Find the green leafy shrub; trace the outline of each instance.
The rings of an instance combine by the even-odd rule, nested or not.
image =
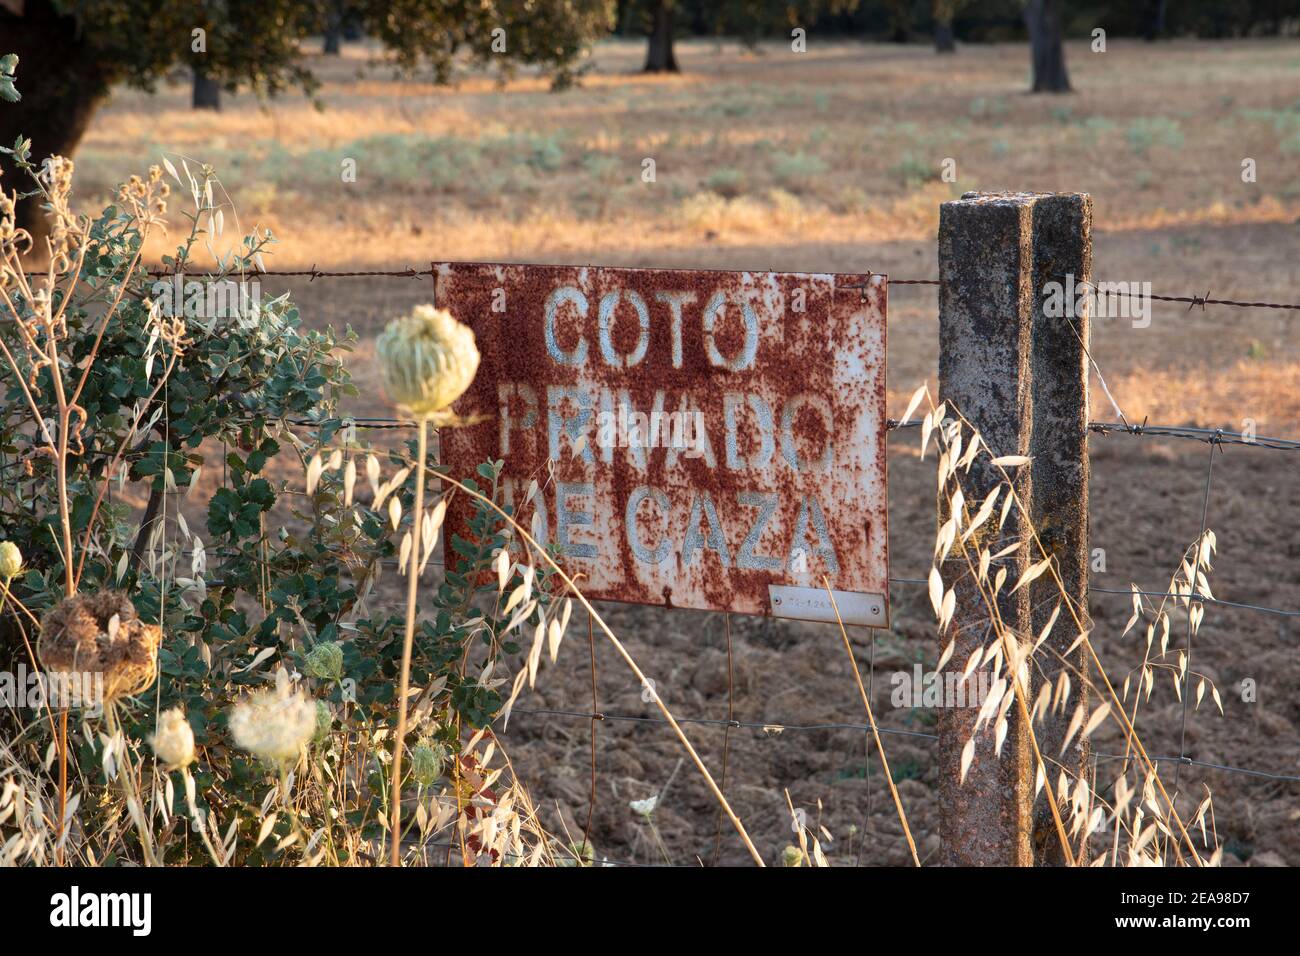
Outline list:
[[[169,191],[160,168],[122,187],[117,202],[91,221],[70,212],[71,163],[59,160],[36,167],[20,142],[6,153],[43,193],[55,225],[48,272],[24,275],[18,256],[25,238],[13,225],[11,201],[0,205],[0,301],[4,413],[0,421],[0,539],[16,543],[25,561],[0,603],[0,650],[7,668],[38,666],[40,619],[69,594],[121,590],[145,622],[163,626],[157,685],[136,699],[106,704],[107,736],[96,711],[31,711],[18,704],[0,712],[7,759],[47,806],[81,800],[66,840],[54,831],[28,844],[32,861],[197,863],[368,862],[385,838],[389,753],[403,646],[403,618],[369,605],[374,583],[399,554],[393,538],[413,525],[415,442],[378,456],[338,412],[339,400],[356,393],[342,360],[356,336],[306,329],[288,296],[253,296],[231,316],[205,313],[205,298],[147,271],[140,260],[145,241],[161,224]],[[434,589],[416,632],[409,679],[422,695],[407,736],[461,757],[446,763],[447,783],[407,825],[423,840],[442,824],[437,807],[462,806],[487,784],[465,782],[477,754],[464,755],[465,737],[491,725],[504,703],[491,663],[520,651],[511,629],[541,622],[552,602],[550,573],[515,564],[499,579],[499,556],[510,542],[499,480],[502,463],[487,463],[463,487],[474,494],[466,537],[452,540],[456,559]],[[317,709],[310,757],[295,770],[267,765],[235,745],[229,725],[232,706],[273,678],[284,684],[290,673]],[[225,205],[212,170],[178,172],[167,168],[195,203],[189,234],[163,262],[168,273],[192,272],[196,249],[222,233]],[[140,745],[173,707],[189,722],[199,757],[180,789]],[[197,292],[253,279],[274,237],[255,233],[192,286]],[[139,766],[143,793],[166,794],[132,830],[111,785],[132,780]],[[479,597],[521,587],[526,573],[528,597],[518,608]],[[388,480],[363,504],[355,486],[357,471]],[[203,472],[225,474],[206,502],[196,497]],[[187,815],[204,840],[188,840],[174,821]],[[420,800],[429,789],[428,766],[421,765]]]

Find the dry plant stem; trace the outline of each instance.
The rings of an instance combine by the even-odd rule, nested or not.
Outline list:
[[[593,716],[591,720],[591,781],[588,812],[583,834],[582,854],[585,856],[587,849],[590,845],[590,833],[594,812],[594,805],[596,798],[597,745],[596,737],[598,717]],[[592,619],[588,616],[588,635],[592,697],[592,715],[598,714],[597,679],[594,643],[594,628]],[[725,787],[725,760],[724,762],[723,783]],[[719,818],[719,835],[721,828],[721,822]]]
[[[73,583],[78,585],[83,571],[86,558],[89,550],[96,517],[119,464],[126,451],[130,438],[134,436],[134,431],[144,413],[168,380],[177,360],[177,356],[174,352],[158,383],[145,401],[140,405],[141,410],[132,423],[131,430],[121,443],[114,457],[106,469],[83,536],[81,553]]]
[[[574,581],[530,534],[515,520],[489,499],[447,475],[440,475],[441,479],[476,499],[485,503],[510,524],[533,550],[537,552],[562,579],[632,671],[642,686],[648,686],[646,677],[624,646],[577,587]],[[756,865],[762,867],[766,865],[748,835],[742,823],[733,810],[695,749],[668,708],[656,692],[654,701],[701,774],[714,797],[719,803],[744,843]]]
[[[57,461],[56,472],[60,522],[62,532],[65,597],[72,597],[76,587],[73,574],[73,551],[67,476],[68,436],[71,414],[59,368],[59,359],[54,328],[52,321],[47,330],[49,340],[47,346],[58,409]],[[59,742],[59,770],[57,838],[61,847],[64,833],[64,821],[67,797],[67,711],[63,712],[60,723]],[[150,848],[148,855],[153,856]]]
[[[15,607],[23,612],[35,628],[40,628],[40,622],[26,605],[13,594],[9,587],[12,578],[7,578],[0,586],[0,611],[3,611],[6,602],[12,602]],[[24,641],[27,641],[25,629],[23,633]],[[31,648],[28,644],[29,657],[31,655]],[[33,655],[32,660],[35,667],[35,659]],[[21,620],[18,621],[21,627]]]
[[[290,781],[290,765],[281,765],[278,790],[279,789],[282,803],[289,817],[298,841],[305,851],[308,840],[306,832],[301,823],[295,801],[292,797]]]
[[[1117,824],[1112,845],[1112,858],[1111,863],[1112,867],[1117,865],[1118,855],[1119,826]],[[1086,675],[1079,675],[1083,683],[1088,689],[1100,694],[1101,690],[1096,683],[1087,678]],[[1049,648],[1052,652],[1063,665],[1070,666],[1068,660],[1059,652]],[[1095,765],[1094,767],[1094,779],[1092,785],[1092,794],[1095,798],[1097,794],[1095,783]],[[1128,755],[1126,752],[1125,758],[1126,764],[1120,775],[1127,773],[1128,765]],[[1137,837],[1128,826],[1124,824],[1131,836]],[[1099,800],[1102,805],[1113,810],[1111,805]],[[1082,842],[1080,848],[1080,855],[1084,851]],[[1087,834],[1082,838],[1086,840]],[[1045,774],[1045,784],[1047,779]]]
[[[550,861],[554,864],[554,854],[550,850],[546,840],[548,835],[539,817],[529,794],[520,787],[519,791],[521,802],[525,807],[526,811],[525,817],[534,827],[537,834],[540,838],[546,854]],[[500,745],[497,751],[502,758],[511,776],[513,788],[518,785],[518,775],[505,747]]]
[[[986,592],[971,559],[968,546],[963,543],[961,547],[968,569],[987,606],[994,616],[995,630],[1003,646],[1003,653],[1007,661],[1016,663],[1015,668],[1008,668],[1012,679],[1013,695],[1031,744],[1037,765],[1043,775],[1048,804],[1067,864],[1070,868],[1076,865],[1074,855],[1059,812],[1056,796],[1049,779],[1048,769],[1042,756],[1025,699],[1027,691],[1021,685],[1019,674],[1019,656],[1012,644],[993,595]]]
[[[422,532],[428,417],[421,416],[418,423],[418,457],[417,461],[414,506],[411,529],[411,546],[409,555],[407,604],[404,641],[399,685],[398,720],[393,748],[390,819],[390,833],[391,839],[390,866],[400,866],[400,812],[402,752],[407,720],[409,678],[415,626],[420,560],[422,548]]]
[[[59,862],[62,863],[62,853],[68,786],[68,712],[65,708],[60,715],[58,735],[58,813],[56,833],[59,849]],[[60,427],[60,463],[58,469],[58,476],[61,519],[66,532],[70,529],[68,514],[66,487],[66,427]],[[65,551],[64,562],[67,573],[67,592],[70,597],[75,589],[71,574],[71,551]],[[55,381],[60,380],[56,374]]]
[[[0,583],[0,614],[4,611],[6,604],[11,601],[17,607],[22,609],[39,629],[39,623],[22,602],[12,595],[9,588],[12,578],[4,578]],[[15,618],[33,673],[39,673],[41,670],[21,618]],[[57,733],[56,725],[47,695],[43,695],[42,700],[52,735]]]
[[[6,343],[0,337],[0,349],[20,386],[26,398],[36,423],[41,422],[41,415],[24,377]],[[8,300],[7,296],[0,289],[0,295],[5,299],[17,321],[17,311]],[[47,446],[52,455],[58,455],[53,441],[47,441]]]
[[[887,782],[895,804],[914,865],[919,868],[921,865],[913,837],[910,830],[902,803],[891,773],[868,696],[844,625],[828,578],[824,575],[823,580],[832,604],[843,640],[869,721]]]
[[[146,865],[157,866],[151,834],[143,819],[144,808],[135,785],[134,768],[130,756],[130,747],[120,727],[117,717],[117,701],[109,701],[104,704],[105,717],[110,739],[116,740],[120,733],[122,740],[122,765],[118,768],[128,800],[135,803],[139,816],[131,814],[139,835]],[[65,726],[67,711],[63,711]]]
[[[57,725],[48,700],[43,701],[51,733],[58,740],[66,744],[67,722],[67,710],[62,711],[60,719]],[[5,578],[0,586],[0,613],[9,600],[24,612],[38,629],[39,622],[19,599],[11,595],[9,588],[12,578]],[[35,654],[21,619],[14,615],[34,673],[40,670]],[[55,854],[56,862],[62,865],[64,853],[62,839],[64,804],[60,804],[60,817],[56,823],[57,844]],[[64,750],[60,746],[60,793],[66,795],[66,782],[67,766]]]
[[[0,584],[0,614],[4,609],[6,604],[11,601],[16,607],[21,609],[39,630],[39,622],[19,599],[12,595],[9,588],[12,578],[5,578]],[[19,630],[33,673],[39,673],[41,669],[21,619],[15,615],[15,620]],[[58,727],[47,697],[43,697],[42,701],[52,736],[58,738]],[[62,723],[66,729],[66,711],[64,711]],[[56,857],[61,857],[62,851],[61,847],[56,850]]]
[[[84,264],[88,243],[85,239],[85,231],[88,227],[88,221],[82,218],[82,240],[78,248],[77,263],[66,275],[72,276],[68,291],[60,305],[57,314],[52,315],[55,323],[62,323],[66,312],[72,301],[73,297],[71,293],[77,282],[80,275],[80,271]],[[139,260],[140,254],[138,250],[130,268],[132,272]],[[83,378],[83,385],[85,377],[89,374],[90,365],[88,362]],[[79,387],[73,397],[73,404],[80,393]],[[124,279],[129,278],[131,273],[129,270]],[[49,281],[53,284],[52,274]],[[113,313],[110,309],[108,317]]]
[[[1135,726],[1141,699],[1141,680],[1140,678],[1135,693],[1135,699],[1132,711],[1128,718],[1131,725]],[[1124,764],[1121,772],[1126,773],[1130,764],[1129,760],[1132,750],[1132,740],[1126,736],[1125,747]],[[1204,536],[1204,530],[1196,543],[1184,552],[1184,558],[1191,557],[1196,561],[1196,553]],[[1151,647],[1149,643],[1144,652],[1144,658],[1142,668],[1138,671],[1141,675],[1151,663]],[[1165,613],[1164,609],[1169,599],[1166,595],[1156,608],[1157,618]],[[1170,582],[1169,591],[1175,591],[1176,571],[1174,577]]]
[[[1205,866],[1198,852],[1159,776],[1158,772],[1137,735],[1135,728],[1129,721],[1124,707],[1110,681],[1072,601],[1068,600],[1061,602],[1067,609],[1085,647],[1101,676],[1112,703],[1112,710],[1122,718],[1126,734],[1130,737],[1148,773],[1168,805],[1170,814],[1177,825],[1198,866]],[[1023,513],[1028,513],[1003,469],[1009,493]],[[1030,532],[1039,552],[1046,558],[1050,553],[1043,545],[1036,530],[1030,525]],[[1049,563],[1048,568],[1060,591],[1064,594],[1066,590],[1054,563]],[[966,419],[954,410],[961,420],[974,430]]]
[[[800,822],[800,818],[796,812],[788,788],[784,788],[783,792],[799,844],[802,866],[802,860],[807,859],[809,867],[817,867],[816,860],[808,850],[807,839],[807,825]]]
[[[84,364],[84,369],[71,398],[70,404],[76,404],[87,382],[107,327],[121,302],[130,279],[139,263],[144,244],[150,231],[146,228],[141,236],[140,243],[119,284],[117,294],[106,310],[99,327],[93,347]],[[60,311],[60,318],[71,299],[71,295],[67,295]],[[79,268],[73,272],[74,276],[79,275]],[[84,245],[81,255],[84,259]]]
[[[1091,642],[1085,635],[1082,640],[1099,672],[1118,713],[1124,718],[1126,731],[1131,737],[1134,745],[1149,771],[1151,778],[1169,806],[1169,811],[1177,825],[1197,865],[1203,867],[1205,864],[1196,849],[1194,843],[1163,784],[1132,724],[1128,723],[1127,716]]]
[[[1114,689],[1089,637],[1076,613],[1071,601],[1065,601],[1083,642],[1100,675],[1112,702],[1112,710],[1120,715],[1123,721],[1126,734],[1136,748],[1153,781],[1168,805],[1169,810],[1198,866],[1204,866],[1204,862],[1196,850],[1195,845],[1160,778],[1158,772],[1137,735],[1135,727],[1129,720],[1123,705]],[[1059,588],[1065,590],[1054,564],[1049,564],[1049,568]],[[1030,529],[1035,541],[1044,557],[1048,554],[1039,540],[1037,532]]]
[[[1158,772],[1137,736],[1135,729],[1128,719],[1124,708],[1108,678],[1073,602],[1067,598],[1062,603],[1068,611],[1083,644],[1087,649],[1102,678],[1112,702],[1112,707],[1123,720],[1126,732],[1132,739],[1147,770],[1169,807],[1170,813],[1199,867],[1204,865],[1172,801],[1159,778]],[[1014,485],[1004,467],[998,466],[1009,493],[1022,514],[1029,514],[1028,510],[1016,492]],[[1048,563],[1048,568],[1062,595],[1068,594],[1053,561]],[[1029,530],[1033,541],[1044,558],[1050,557],[1050,553],[1043,545],[1031,522]],[[979,432],[960,411],[954,408],[953,415],[974,433]],[[986,598],[986,603],[996,611],[995,603]],[[1175,845],[1175,851],[1181,860],[1181,853]],[[968,553],[966,559],[969,567],[970,561]]]
[[[1010,642],[995,599],[996,595],[985,590],[984,584],[971,559],[969,548],[964,541],[959,545],[969,573],[991,615],[991,623],[1000,640],[1012,682],[1012,693],[1033,750],[1037,768],[1042,773],[1049,806],[1060,843],[1068,865],[1072,867],[1076,865],[1070,842],[1066,833],[1060,816],[1055,793],[1051,785],[1046,765],[1041,753],[1025,699],[1026,691],[1021,686],[1019,675],[1019,657]],[[978,430],[954,408],[954,413],[978,436]],[[1013,498],[1015,493],[1005,469],[999,468]],[[959,517],[969,526],[970,518],[962,507]],[[1022,507],[1022,513],[1027,515],[1028,511]],[[1012,662],[1016,664],[1015,668],[1009,667]],[[1064,587],[1057,582],[1064,594]],[[942,500],[937,504],[942,507]]]
[[[68,712],[66,708],[60,712],[58,735],[58,752],[59,764],[58,787],[59,808],[56,832],[57,845],[59,849],[58,856],[60,864],[62,863],[64,820],[66,810],[68,761],[67,756],[68,722]]]
[[[60,523],[63,537],[63,552],[65,597],[72,597],[75,592],[75,584],[72,565],[73,550],[67,482],[68,434],[71,416],[70,407],[66,397],[61,375],[58,370],[58,355],[51,329],[48,352],[51,363],[52,376],[58,407],[57,466],[56,473],[59,504]]]
[[[73,563],[72,533],[67,478],[68,440],[73,409],[87,381],[105,331],[124,295],[128,279],[138,264],[143,245],[136,252],[119,286],[117,296],[104,313],[91,353],[85,361],[81,377],[70,400],[66,393],[59,363],[56,331],[72,298],[69,287],[57,314],[49,315],[46,330],[48,338],[46,353],[48,357],[58,410],[57,446],[52,446],[55,459],[60,521],[63,541],[64,585],[66,598],[76,593]],[[58,731],[58,812],[56,827],[58,858],[61,863],[68,785],[67,710],[60,715]],[[4,354],[34,413],[36,428],[42,428],[41,416],[25,380],[6,345]],[[4,293],[4,301],[31,346],[35,347],[10,297]],[[86,246],[83,242],[78,252],[77,264],[72,273],[74,287],[85,258]],[[24,276],[22,283],[30,298],[30,291]],[[152,847],[146,847],[148,855],[152,857]],[[51,271],[50,284],[54,285]]]
[[[195,783],[188,767],[181,771],[185,787],[188,807],[192,818],[198,826],[199,832],[205,847],[216,866],[225,867],[224,857],[216,851],[211,841],[208,831],[208,822],[200,813],[193,795]]]

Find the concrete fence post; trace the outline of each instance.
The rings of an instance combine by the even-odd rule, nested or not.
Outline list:
[[[1091,197],[1085,194],[1060,194],[1038,198],[1033,207],[1034,308],[1031,359],[1033,418],[1031,442],[1034,525],[1044,545],[1053,553],[1064,590],[1081,622],[1090,627],[1087,596],[1090,556],[1088,529],[1089,460],[1087,451],[1089,408],[1089,315],[1087,298],[1079,299],[1080,290],[1091,289]],[[1067,754],[1060,753],[1063,738],[1075,707],[1086,705],[1091,713],[1087,685],[1077,675],[1089,673],[1085,648],[1069,649],[1079,635],[1072,618],[1063,608],[1050,634],[1038,652],[1032,691],[1036,696],[1045,681],[1054,684],[1062,670],[1071,670],[1072,694],[1067,707],[1038,726],[1038,743],[1046,759],[1058,761],[1072,778],[1084,773],[1088,758],[1086,742],[1076,735]],[[1065,861],[1044,792],[1035,802],[1033,850],[1037,865],[1063,865]],[[1046,576],[1030,584],[1033,635],[1041,633],[1061,600],[1061,588]],[[1074,290],[1074,301],[1058,300],[1064,309],[1044,309],[1049,289]],[[1086,847],[1075,844],[1075,864],[1087,863]]]
[[[972,194],[942,205],[939,230],[940,398],[963,412],[996,455],[1034,455],[1033,465],[1015,470],[1016,491],[1030,506],[1033,527],[1049,526],[1049,548],[1070,553],[1061,560],[1062,577],[1081,609],[1086,609],[1087,555],[1087,416],[1086,313],[1054,318],[1044,307],[1044,284],[1073,274],[1076,283],[1090,279],[1090,199],[1084,195]],[[996,755],[992,721],[977,734],[975,756],[964,783],[960,782],[961,753],[978,717],[977,707],[941,707],[938,720],[939,744],[941,862],[950,865],[1027,865],[1052,861],[1057,837],[1044,801],[1040,800],[1050,830],[1035,827],[1034,768],[1030,738],[1013,708],[1001,756]],[[950,632],[956,647],[949,667],[959,667],[990,638],[988,615],[963,559],[950,557],[943,569],[944,580],[956,589],[957,609]],[[999,596],[999,616],[1020,641],[1031,641],[1054,607],[1048,591],[1025,588],[1012,595],[1008,584]],[[984,457],[959,479],[967,502],[981,501],[1002,479]],[[996,540],[985,543],[994,550],[1030,538],[1031,520],[1013,511]],[[1037,553],[1024,546],[1001,562],[1014,583]],[[1040,729],[1040,745],[1047,760],[1057,759],[1063,726]],[[1077,635],[1064,611],[1052,635],[1056,650],[1062,652]],[[1040,654],[1055,658],[1046,646]]]

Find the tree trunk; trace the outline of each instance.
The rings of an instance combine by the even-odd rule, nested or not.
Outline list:
[[[1143,3],[1142,24],[1142,31],[1144,39],[1148,42],[1154,42],[1160,34],[1164,33],[1166,12],[1166,0],[1147,0]]]
[[[1064,58],[1061,15],[1059,0],[1028,0],[1024,13],[1031,44],[1033,79],[1032,92],[1066,93],[1071,90]]]
[[[952,21],[935,22],[934,39],[935,52],[940,54],[956,52],[955,41],[953,32]]]
[[[890,42],[902,44],[909,42],[911,30],[911,5],[910,0],[887,0]]]
[[[341,55],[341,45],[342,25],[344,17],[344,10],[342,0],[336,0],[330,4],[326,16],[327,21],[324,37],[323,54],[328,55]]]
[[[698,3],[693,6],[690,29],[694,36],[706,36],[716,32],[714,25],[709,19],[711,11],[705,3]]]
[[[674,17],[673,0],[654,0],[652,8],[652,23],[648,42],[647,57],[644,72],[680,72],[673,49]]]
[[[220,110],[220,85],[213,79],[200,67],[196,66],[193,71],[192,109],[203,109]]]
[[[0,6],[0,53],[17,53],[20,59],[17,85],[22,97],[21,102],[0,104],[0,143],[10,148],[20,135],[30,139],[32,160],[37,163],[54,154],[70,156],[82,138],[95,111],[113,80],[112,65],[98,61],[72,16],[60,15],[49,0],[27,0],[19,17]],[[27,230],[33,237],[32,265],[46,258],[47,223],[34,199],[19,200],[16,213],[18,227]],[[4,181],[8,189],[28,190],[29,184],[20,182],[12,173]]]

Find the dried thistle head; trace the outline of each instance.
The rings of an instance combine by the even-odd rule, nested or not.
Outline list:
[[[48,611],[42,621],[38,649],[41,665],[47,672],[72,679],[91,674],[102,676],[104,704],[139,693],[152,685],[157,675],[157,656],[162,637],[161,627],[140,621],[131,601],[122,592],[102,591],[67,598]]]
[[[344,661],[343,649],[338,643],[325,641],[317,644],[306,655],[304,661],[306,672],[311,676],[320,680],[337,681],[342,677]]]
[[[470,385],[478,368],[480,357],[472,330],[455,319],[447,310],[428,305],[416,306],[411,314],[391,321],[375,342],[384,384],[390,398],[421,416],[429,416],[448,408]]]
[[[411,751],[411,769],[414,779],[424,788],[430,787],[438,780],[449,757],[446,746],[440,743],[422,740]]]
[[[195,741],[193,731],[181,708],[172,708],[162,713],[159,718],[157,731],[150,737],[150,743],[159,761],[168,769],[183,769],[195,760]]]
[[[0,579],[7,581],[17,575],[21,570],[23,563],[21,552],[17,545],[9,541],[2,541],[0,545]]]
[[[237,745],[273,766],[285,767],[297,760],[302,750],[313,738],[317,731],[318,712],[314,702],[302,692],[292,690],[287,672],[282,668],[276,673],[276,689],[256,692],[236,705],[230,718],[229,725]]]

